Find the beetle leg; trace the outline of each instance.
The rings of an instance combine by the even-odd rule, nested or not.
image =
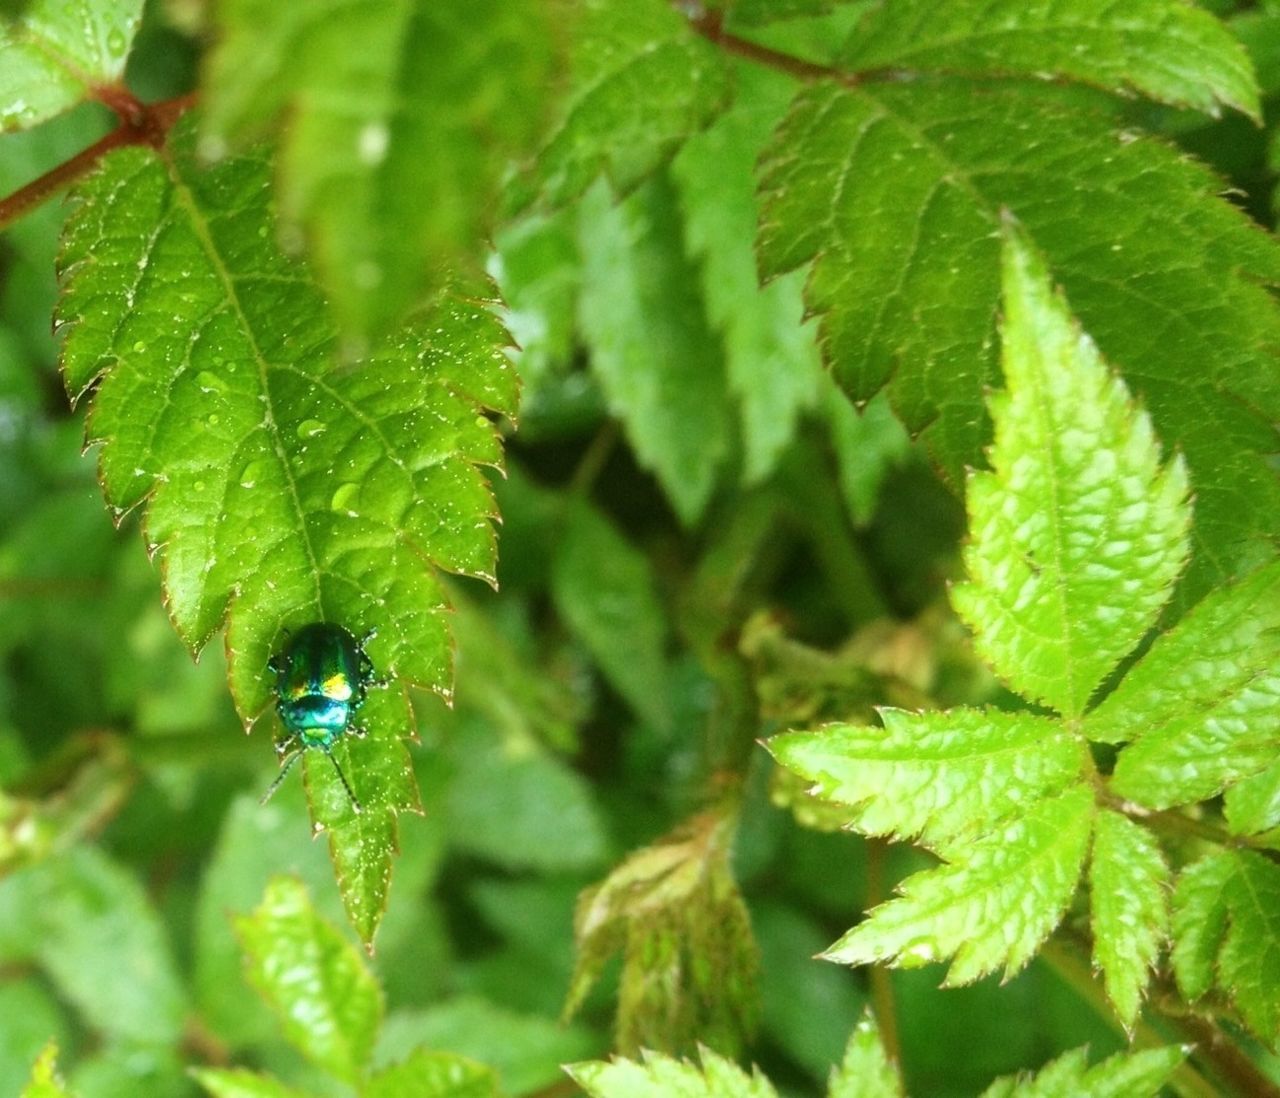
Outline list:
[[[265,805],[274,794],[286,777],[293,764],[303,752],[304,748],[298,747],[284,759],[279,772],[260,800],[260,805]],[[277,750],[280,751],[281,744],[277,744]],[[283,757],[285,752],[280,752]]]
[[[347,730],[349,734],[359,739],[365,738],[368,734],[368,729],[362,725],[354,725]]]
[[[362,811],[362,807],[341,767],[336,759],[327,747],[324,752],[330,760],[351,802],[355,814],[360,814]]]

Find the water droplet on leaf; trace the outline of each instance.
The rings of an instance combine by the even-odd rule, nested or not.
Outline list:
[[[331,509],[336,512],[345,513],[353,513],[358,500],[360,489],[358,484],[348,482],[340,485],[333,494],[331,501]]]

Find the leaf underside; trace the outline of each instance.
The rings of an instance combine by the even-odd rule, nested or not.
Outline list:
[[[197,652],[225,621],[231,691],[246,726],[252,726],[273,701],[267,663],[289,630],[319,619],[339,623],[358,636],[378,630],[368,649],[377,669],[400,685],[372,692],[359,717],[369,736],[341,740],[335,750],[365,810],[355,815],[326,759],[307,758],[313,820],[325,828],[352,921],[369,942],[385,905],[397,811],[417,809],[418,798],[403,740],[413,729],[405,688],[410,682],[449,695],[452,658],[444,597],[431,567],[492,579],[495,551],[492,496],[475,463],[501,464],[500,439],[483,409],[513,412],[517,383],[503,350],[506,336],[482,299],[446,291],[390,344],[366,361],[346,364],[336,354],[337,336],[306,270],[276,250],[267,159],[251,154],[206,167],[195,158],[195,124],[185,118],[162,150],[130,148],[112,154],[82,188],[64,234],[58,319],[65,332],[62,363],[67,389],[76,397],[94,386],[86,437],[101,444],[100,477],[108,502],[118,514],[145,503],[145,539],[161,560],[167,609],[182,639]]]

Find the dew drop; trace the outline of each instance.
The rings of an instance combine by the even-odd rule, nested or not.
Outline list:
[[[300,438],[311,438],[317,436],[326,430],[325,424],[315,419],[307,419],[298,425],[297,433]]]
[[[136,352],[142,352],[146,350],[146,345],[144,341],[140,340],[133,343],[133,350]]]
[[[254,461],[247,464],[241,472],[239,482],[241,487],[246,489],[254,487],[257,481],[265,469],[264,463],[260,461]]]
[[[361,129],[358,136],[357,147],[359,157],[362,162],[368,165],[377,165],[385,158],[389,142],[389,132],[385,124],[377,122],[370,122]]]
[[[124,55],[127,45],[124,33],[118,28],[113,28],[107,36],[106,44],[108,50],[112,56],[118,58]]]
[[[217,426],[220,418],[217,413],[210,413],[206,418],[206,424],[211,427]]]
[[[204,492],[206,485],[202,480],[198,480],[194,482],[193,487],[194,491],[198,492]]]
[[[195,380],[203,393],[225,393],[227,388],[225,381],[217,375],[208,371],[202,371],[196,375]]]
[[[331,501],[331,509],[336,512],[343,513],[353,513],[359,496],[359,485],[348,482],[340,485],[333,494]]]

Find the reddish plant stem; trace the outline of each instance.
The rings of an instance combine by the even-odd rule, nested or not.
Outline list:
[[[89,173],[104,155],[117,148],[145,144],[159,148],[164,142],[169,130],[177,119],[196,100],[193,94],[152,104],[144,104],[123,88],[100,88],[95,90],[94,97],[112,109],[121,120],[115,129],[81,152],[0,200],[0,230],[4,229],[42,203]]]
[[[722,12],[706,12],[689,18],[691,29],[729,53],[783,72],[802,80],[833,80],[849,85],[858,85],[864,78],[864,74],[847,73],[825,65],[814,63],[751,41],[724,30]]]

